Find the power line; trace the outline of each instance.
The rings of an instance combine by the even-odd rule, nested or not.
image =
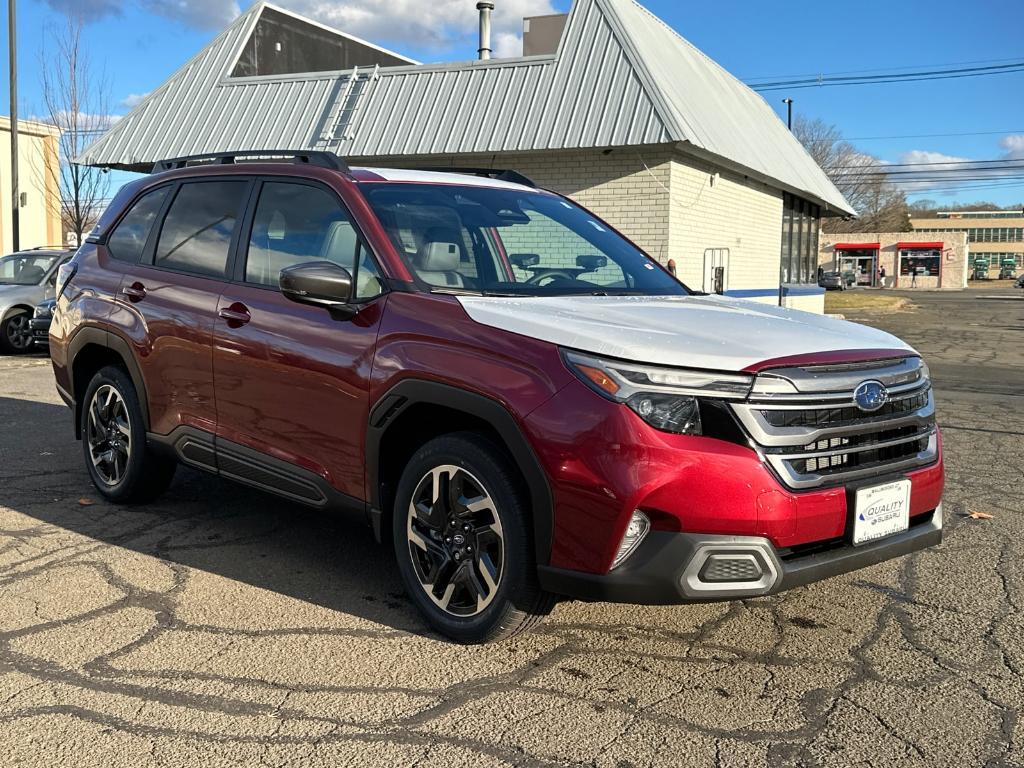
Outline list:
[[[1024,163],[1024,158],[1003,158],[991,160],[968,160],[928,161],[874,165],[859,165],[833,166],[833,170],[872,168],[870,169],[892,169],[908,167],[935,166],[946,166],[950,165],[961,166],[960,168],[946,169],[941,168],[936,170],[983,170],[983,168],[970,168],[964,166],[983,165],[981,166],[1003,165],[1007,167],[1016,167],[1011,164]]]
[[[895,139],[951,137],[992,135],[1015,134],[1024,134],[1024,129],[1011,129],[1007,130],[966,132],[919,134],[910,134],[883,136],[841,137],[834,139],[810,139],[811,143],[830,144],[846,141],[884,140]]]
[[[820,73],[816,72],[780,75],[760,76],[749,78],[744,81],[764,81],[785,78],[816,78],[820,76],[851,75],[888,72],[893,73],[923,68],[946,67],[960,67],[968,65],[985,64],[998,64],[1016,61],[1018,57],[935,63],[925,63],[889,68],[876,68],[856,70],[849,70]]]
[[[1017,72],[1024,72],[1024,61],[1018,60],[1010,63],[977,67],[966,67],[950,69],[924,70],[913,72],[855,76],[831,76],[821,75],[814,77],[754,84],[749,86],[756,91],[766,91],[844,85],[878,84],[898,82],[910,82],[930,80],[950,79]]]

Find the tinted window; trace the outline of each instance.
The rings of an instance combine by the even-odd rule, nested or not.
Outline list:
[[[357,296],[363,298],[375,295],[381,291],[373,262],[360,246],[359,238],[350,219],[335,196],[326,190],[307,185],[274,182],[264,184],[254,217],[246,264],[246,282],[277,287],[282,269],[299,263],[322,260],[331,261],[345,268],[356,277]],[[357,270],[357,254],[363,253]]]
[[[0,258],[0,285],[37,285],[42,282],[47,272],[54,264],[58,258],[56,254],[34,253],[22,253]]]
[[[109,237],[107,247],[110,254],[116,259],[132,262],[139,262],[150,232],[170,187],[163,187],[147,194],[137,201],[121,221]]]
[[[224,277],[231,239],[248,185],[245,181],[218,181],[183,184],[164,219],[156,251],[155,265],[197,274]]]

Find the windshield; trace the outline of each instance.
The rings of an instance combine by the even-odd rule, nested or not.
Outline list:
[[[580,208],[552,194],[522,190],[440,184],[373,184],[368,186],[367,199],[412,273],[433,290],[519,296],[591,295],[686,295],[687,289],[642,252]]]
[[[21,253],[0,258],[0,284],[13,285],[36,285],[42,282],[47,273],[60,256],[53,254],[31,253]]]

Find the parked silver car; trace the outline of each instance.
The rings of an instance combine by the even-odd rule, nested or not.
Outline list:
[[[15,354],[32,350],[34,345],[30,322],[35,307],[46,299],[54,297],[54,287],[59,266],[71,258],[73,251],[49,248],[39,248],[0,257],[0,353]]]

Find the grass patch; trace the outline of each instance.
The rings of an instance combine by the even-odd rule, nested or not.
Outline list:
[[[825,309],[827,313],[864,310],[868,311],[897,310],[906,307],[909,303],[907,299],[877,291],[854,291],[827,291],[825,297]]]

